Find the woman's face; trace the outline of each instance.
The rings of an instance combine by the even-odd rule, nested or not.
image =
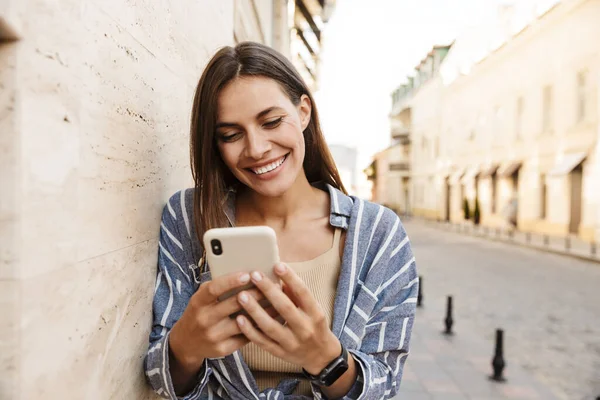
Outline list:
[[[310,120],[311,106],[308,96],[303,95],[298,106],[294,105],[275,81],[265,77],[245,77],[235,79],[224,87],[219,94],[216,137],[220,153],[225,164],[239,181],[259,194],[266,196],[280,196],[288,190],[300,175],[304,174],[303,167],[305,148],[303,133]]]

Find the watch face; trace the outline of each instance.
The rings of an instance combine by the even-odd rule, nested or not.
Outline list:
[[[329,373],[326,374],[326,376],[322,377],[323,385],[326,386],[330,386],[345,373],[348,369],[348,364],[347,360],[343,359],[339,359],[339,362],[332,367]]]

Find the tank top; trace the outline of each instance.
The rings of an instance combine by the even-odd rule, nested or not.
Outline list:
[[[341,229],[336,227],[332,247],[324,253],[309,261],[286,263],[306,284],[313,296],[323,309],[328,326],[332,327],[334,303],[339,275],[341,267],[340,248]],[[270,354],[253,343],[249,343],[241,349],[241,353],[252,372],[257,382],[260,391],[269,388],[276,388],[281,379],[299,379],[300,383],[293,393],[297,395],[313,396],[309,381],[303,377],[301,367],[287,362]]]

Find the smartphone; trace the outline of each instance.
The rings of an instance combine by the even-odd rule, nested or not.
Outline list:
[[[275,282],[280,280],[273,274],[273,267],[280,261],[275,231],[267,226],[253,226],[249,227],[214,228],[206,231],[203,237],[203,242],[212,279],[231,273],[260,271]],[[219,297],[220,302],[242,291],[254,287],[251,282],[244,286],[233,290]]]

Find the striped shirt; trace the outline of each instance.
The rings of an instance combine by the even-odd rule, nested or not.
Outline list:
[[[416,305],[418,282],[415,261],[407,235],[397,215],[385,207],[347,195],[328,185],[322,189],[329,191],[331,200],[330,225],[347,230],[334,308],[332,331],[346,347],[357,363],[358,379],[343,399],[387,399],[393,397],[399,389],[403,368],[408,352]],[[220,359],[205,359],[195,387],[183,397],[176,396],[169,371],[168,337],[170,330],[182,314],[190,298],[202,282],[210,280],[210,272],[198,266],[203,252],[193,226],[193,189],[188,189],[177,193],[169,199],[163,211],[159,241],[158,269],[153,304],[154,321],[144,365],[147,378],[156,393],[165,398],[190,400],[201,399],[263,399],[268,400],[281,399],[296,400],[309,398],[291,394],[297,384],[297,380],[282,380],[276,388],[269,388],[260,393],[252,374],[239,351]],[[224,209],[230,220],[234,221],[234,198],[230,195]],[[325,399],[318,386],[312,385],[314,399]]]

